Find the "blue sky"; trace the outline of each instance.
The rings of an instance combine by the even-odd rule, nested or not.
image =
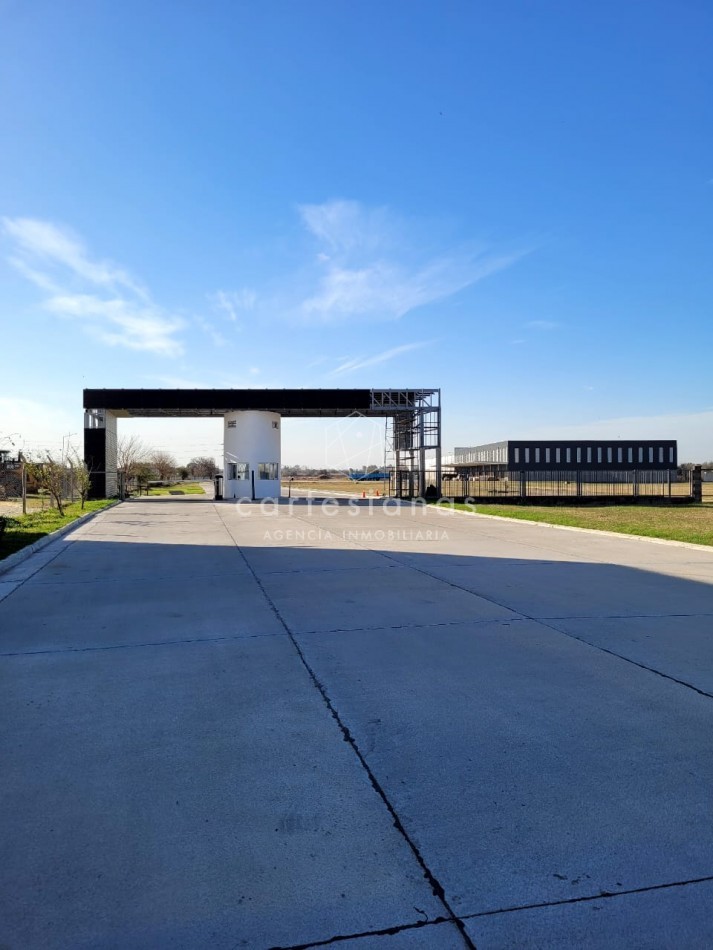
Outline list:
[[[0,164],[2,367],[0,438],[11,433],[30,450],[56,447],[66,433],[82,433],[81,390],[84,386],[311,386],[442,387],[445,447],[508,438],[562,435],[679,438],[681,458],[713,459],[711,210],[713,206],[713,8],[708,2],[388,2],[121,2],[0,0]],[[220,451],[220,425],[166,421],[123,425],[181,458]],[[338,465],[332,435],[322,423],[288,422],[284,428],[283,461]],[[380,430],[357,434],[379,457]]]

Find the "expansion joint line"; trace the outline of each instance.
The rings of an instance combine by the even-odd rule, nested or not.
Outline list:
[[[366,774],[373,789],[381,799],[392,819],[394,826],[405,841],[415,858],[431,888],[433,893],[440,901],[447,913],[446,919],[457,926],[468,950],[477,950],[464,925],[450,906],[443,887],[430,869],[415,843],[406,830],[395,808],[365,758],[349,728],[343,721],[331,700],[325,687],[309,664],[299,643],[236,540],[218,510],[218,516],[274,615],[285,631],[308,675],[338,727],[344,739],[350,746]]]
[[[505,907],[497,909],[482,911],[463,915],[463,920],[476,920],[482,918],[539,909],[591,902],[648,893],[706,883],[713,883],[713,875],[696,878],[626,889],[615,891],[602,891],[598,894]]]
[[[527,620],[540,625],[560,635],[576,641],[595,650],[616,658],[690,690],[702,696],[713,699],[713,694],[697,687],[691,683],[673,676],[599,645],[591,643],[585,639],[556,627],[551,620],[534,617],[522,611],[512,611],[520,614],[520,618],[512,618],[513,623],[516,620]],[[514,609],[482,593],[478,593],[468,588],[409,563],[405,564],[392,555],[379,550],[378,553],[402,567],[406,566],[410,569],[440,582],[454,589],[468,593],[503,609],[511,611]],[[364,550],[371,551],[375,550],[354,540],[349,542]]]
[[[536,620],[534,621],[551,630],[608,655],[615,657],[643,670],[684,687],[704,697],[713,699],[713,693],[708,692],[686,681],[623,655],[599,645],[593,644],[586,640],[571,633],[561,630],[550,621]]]

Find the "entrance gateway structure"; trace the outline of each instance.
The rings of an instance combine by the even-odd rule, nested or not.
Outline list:
[[[441,484],[441,422],[440,389],[84,389],[84,458],[91,475],[91,498],[112,497],[118,494],[117,457],[117,418],[224,417],[224,498],[270,498],[279,496],[281,471],[281,418],[350,417],[383,418],[387,421],[387,443],[393,454],[395,471],[406,476],[409,494],[423,494],[430,485],[440,494]],[[435,475],[427,481],[426,454],[435,451]]]

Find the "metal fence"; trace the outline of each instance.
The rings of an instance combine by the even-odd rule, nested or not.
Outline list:
[[[23,513],[26,509],[26,494],[24,465],[12,465],[8,466],[2,465],[0,469],[0,516],[13,516]]]
[[[481,502],[528,502],[589,499],[603,501],[668,499],[686,501],[694,501],[694,472],[683,473],[673,470],[531,471],[514,471],[466,476],[449,473],[442,474],[440,496],[444,498],[459,499],[469,498]],[[400,498],[438,497],[436,472],[427,472],[422,486],[418,471],[393,471],[390,480],[390,494]]]
[[[39,489],[28,475],[26,466],[23,462],[9,465],[0,466],[0,516],[10,517],[54,507],[56,502],[46,490]],[[71,468],[67,468],[62,478],[62,502],[72,502],[80,499],[79,488]]]

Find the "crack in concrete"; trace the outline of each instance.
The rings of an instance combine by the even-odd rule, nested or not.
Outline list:
[[[432,920],[419,921],[387,928],[335,936],[322,940],[286,946],[273,946],[268,950],[310,950],[317,947],[328,946],[340,942],[368,937],[396,935],[405,931],[415,930],[446,923],[455,923],[455,921],[445,917],[439,917]]]
[[[602,891],[598,894],[514,906],[462,915],[461,920],[469,920],[504,914],[515,913],[521,911],[589,902],[626,896],[634,894],[646,893],[704,883],[713,882],[713,875],[697,878],[617,891]]]
[[[422,871],[434,894],[447,912],[447,918],[457,926],[468,950],[478,950],[447,900],[444,889],[427,864],[419,849],[406,830],[398,814],[365,758],[350,730],[341,718],[326,689],[308,662],[294,634],[267,592],[258,576],[243,553],[242,549],[218,512],[228,534],[248,566],[266,601],[289,637],[300,660],[346,742],[350,745],[365,773],[373,789],[382,801],[393,821],[394,826],[408,846]],[[421,921],[422,926],[427,925]]]

